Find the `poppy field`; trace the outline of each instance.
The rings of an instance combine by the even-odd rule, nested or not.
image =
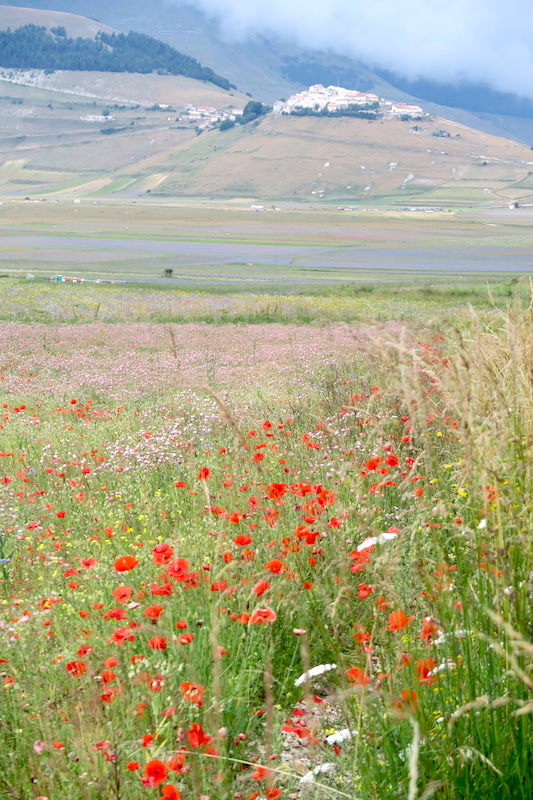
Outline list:
[[[506,309],[476,313],[463,307],[447,319],[367,324],[159,324],[147,322],[0,323],[0,795],[12,800],[318,800],[529,799],[533,794],[532,520],[533,502],[533,307],[518,302]]]

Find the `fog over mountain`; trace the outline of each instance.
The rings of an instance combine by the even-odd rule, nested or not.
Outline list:
[[[189,2],[220,22],[224,36],[231,40],[241,40],[252,34],[273,32],[278,36],[292,39],[300,46],[327,49],[339,54],[359,59],[371,66],[399,73],[412,80],[422,77],[445,83],[455,82],[484,83],[497,90],[533,98],[533,0],[391,0],[270,0],[266,3],[261,0],[189,0]],[[165,0],[174,4],[180,0]]]
[[[263,4],[255,0],[0,0],[0,25],[4,6],[52,9],[90,17],[123,32],[134,31],[150,34],[200,62],[258,100],[270,104],[314,83],[335,84],[356,89],[371,90],[388,99],[417,103],[428,111],[496,135],[512,138],[533,146],[533,8],[533,0],[436,0],[272,0]]]

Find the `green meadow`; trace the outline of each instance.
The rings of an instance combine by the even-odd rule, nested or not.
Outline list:
[[[518,260],[515,271],[392,268],[349,270],[327,265],[252,263],[249,267],[229,258],[239,244],[279,259],[277,247],[299,249],[307,239],[318,253],[343,252],[365,236],[376,252],[396,242],[399,256],[435,245],[449,219],[395,215],[387,228],[380,216],[315,215],[312,209],[252,217],[248,210],[86,205],[4,204],[0,320],[2,401],[0,467],[0,711],[2,738],[0,791],[11,800],[265,800],[356,799],[528,800],[531,796],[533,645],[531,640],[533,359],[531,282],[520,256],[531,236],[522,216],[457,217],[453,235],[479,249],[481,231]],[[176,276],[164,283],[160,266],[138,255],[138,242],[228,247],[228,262],[205,255],[196,264],[172,265]],[[103,245],[86,260],[55,261],[41,244],[52,239],[50,224],[62,234],[52,248],[80,237]],[[56,283],[48,279],[61,268],[64,274],[131,279],[126,284]],[[133,247],[121,263],[109,257],[116,237]],[[20,258],[14,259],[13,235],[20,235]]]

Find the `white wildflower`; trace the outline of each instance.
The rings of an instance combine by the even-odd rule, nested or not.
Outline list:
[[[442,631],[436,639],[435,638],[434,644],[437,645],[443,644],[445,641],[451,637],[458,638],[458,639],[465,638],[470,632],[464,629],[459,629],[456,631],[452,631],[444,633]]]
[[[326,737],[326,742],[331,745],[340,744],[345,741],[354,737],[357,733],[345,728],[330,735]]]
[[[429,676],[431,676],[439,674],[457,666],[456,662],[449,660],[442,663],[428,673]]]
[[[319,765],[305,774],[300,780],[300,783],[312,783],[314,776],[323,773],[329,772],[334,766],[334,764],[330,762]]]
[[[355,549],[359,552],[369,548],[377,544],[381,544],[387,542],[396,538],[398,534],[391,532],[387,532],[379,535],[375,537],[368,537]]]
[[[309,679],[316,676],[322,675],[322,674],[337,668],[337,664],[323,664],[312,668],[303,674],[295,680],[295,686],[298,686],[304,683]]]

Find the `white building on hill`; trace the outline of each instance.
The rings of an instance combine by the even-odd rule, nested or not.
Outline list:
[[[399,102],[391,104],[391,110],[395,115],[416,116],[424,114],[424,112],[422,108],[416,105],[405,103]]]

